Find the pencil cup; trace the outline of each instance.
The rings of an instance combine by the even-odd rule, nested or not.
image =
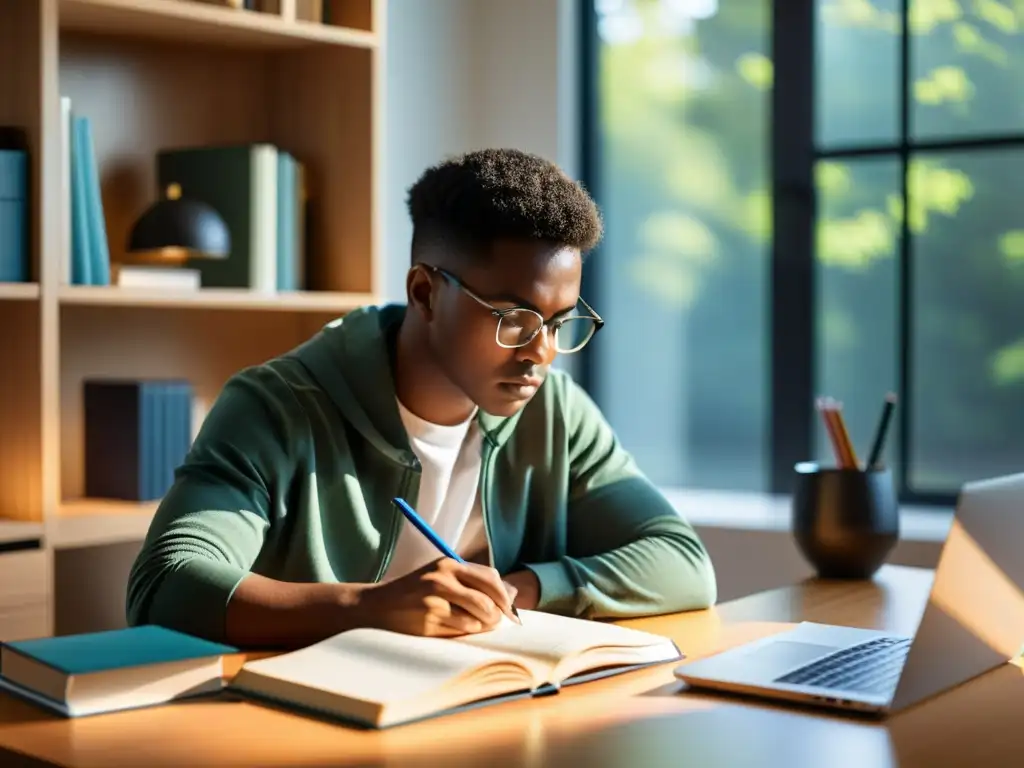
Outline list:
[[[891,471],[887,468],[866,470],[823,467],[813,462],[796,464],[796,480],[793,498],[793,535],[801,552],[821,578],[869,579],[882,565],[899,539],[899,509]]]

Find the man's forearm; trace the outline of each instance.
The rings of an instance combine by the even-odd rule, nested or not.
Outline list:
[[[586,618],[625,618],[707,608],[714,603],[716,595],[714,572],[709,559],[690,542],[674,536],[648,537],[600,554],[579,558],[563,557],[556,561],[529,565],[536,574],[540,586],[538,610]]]
[[[279,581],[256,574],[249,574],[239,583],[232,596],[227,609],[225,630],[227,643],[244,648],[294,648],[308,645],[361,624],[358,611],[361,593],[370,585],[361,584],[313,583],[292,583]]]

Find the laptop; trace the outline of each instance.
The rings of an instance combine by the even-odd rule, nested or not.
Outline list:
[[[1024,477],[1023,473],[964,484],[959,495],[954,518],[941,552],[927,604],[913,637],[872,630],[808,622],[774,635],[683,664],[673,671],[690,689],[736,693],[781,702],[789,701],[837,709],[864,712],[883,717],[951,688],[1022,655],[1024,640]]]

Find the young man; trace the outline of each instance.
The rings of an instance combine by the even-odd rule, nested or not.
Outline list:
[[[589,618],[630,616],[708,607],[717,597],[713,568],[695,532],[641,473],[588,396],[565,373],[549,369],[557,354],[578,351],[603,323],[580,295],[582,257],[601,237],[601,219],[589,195],[554,165],[513,149],[470,153],[427,170],[410,191],[408,202],[414,228],[406,304],[353,311],[290,353],[234,375],[215,402],[173,486],[161,504],[128,582],[128,622],[155,623],[240,646],[300,646],[353,627],[380,627],[402,632],[446,636],[489,630],[515,606]],[[468,563],[441,557],[391,502],[404,497]]]

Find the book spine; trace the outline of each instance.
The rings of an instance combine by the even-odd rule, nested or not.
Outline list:
[[[30,273],[28,243],[28,153],[19,149],[0,149],[0,282],[28,282]]]
[[[180,382],[169,382],[168,387],[168,432],[166,440],[167,450],[167,464],[164,494],[173,486],[176,471],[183,461],[182,442],[182,386]]]
[[[169,488],[167,483],[168,467],[170,456],[168,442],[170,438],[170,428],[169,385],[164,382],[154,382],[152,386],[155,405],[155,423],[151,443],[153,454],[153,486],[151,494],[154,499],[162,498]]]
[[[192,387],[188,382],[179,382],[176,387],[176,401],[175,424],[176,429],[174,449],[174,457],[172,475],[172,485],[174,480],[174,475],[178,467],[182,465],[186,459],[191,447],[192,415],[193,400]]]
[[[144,498],[142,482],[144,468],[141,420],[143,408],[141,388],[135,381],[86,380],[83,384],[85,494],[90,497],[138,501]]]
[[[92,285],[110,285],[110,256],[101,192],[99,175],[90,120],[82,116],[81,120],[83,163],[87,211],[86,218],[88,225],[89,253],[91,257],[90,277]]]
[[[297,290],[294,282],[295,244],[294,236],[295,230],[295,187],[294,160],[290,154],[282,151],[278,153],[277,216],[277,289],[283,291]]]
[[[157,404],[152,382],[144,382],[139,385],[140,390],[138,424],[139,466],[139,473],[136,479],[139,499],[148,501],[157,498],[155,477],[156,459],[154,455],[154,434],[157,424]]]
[[[90,244],[88,218],[87,183],[84,162],[85,152],[81,118],[71,117],[71,162],[70,175],[72,199],[71,246],[72,250],[71,254],[73,283],[79,285],[88,285],[92,283],[92,260],[90,256]]]
[[[274,292],[277,287],[278,150],[270,145],[258,145],[253,148],[251,157],[250,218],[251,236],[250,289],[260,292]]]
[[[301,162],[296,161],[295,172],[295,202],[296,208],[295,231],[295,255],[294,270],[295,290],[307,290],[306,269],[307,217],[306,212],[307,203],[306,168]]]
[[[160,436],[161,456],[159,493],[161,498],[168,493],[173,482],[173,475],[178,462],[176,446],[177,438],[177,408],[176,385],[173,381],[161,384],[161,400],[162,432]]]
[[[182,440],[184,448],[182,460],[184,462],[192,448],[195,425],[195,415],[196,401],[193,386],[189,383],[184,384],[182,424],[183,434]]]
[[[148,381],[140,383],[139,448],[140,473],[138,478],[139,498],[143,500],[157,500],[165,496],[174,484],[176,471],[184,461],[191,446],[193,396],[191,385],[187,382],[175,381]]]
[[[198,290],[201,286],[199,270],[180,267],[156,267],[145,265],[118,265],[111,267],[112,284],[122,287],[140,287],[163,288],[178,290]]]

